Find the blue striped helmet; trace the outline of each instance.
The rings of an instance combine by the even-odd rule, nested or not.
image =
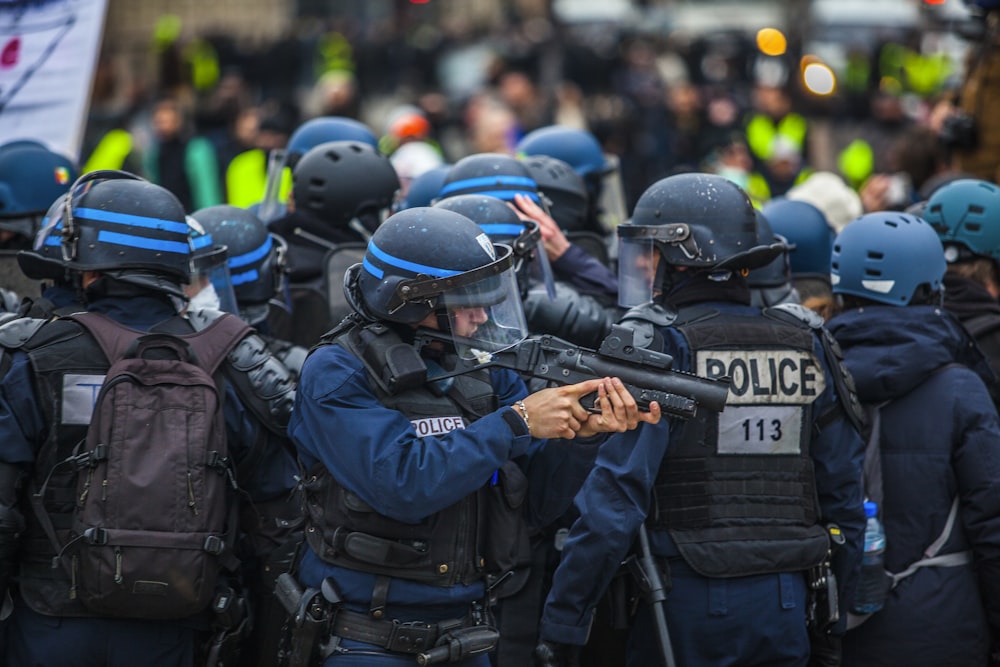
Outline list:
[[[140,271],[185,283],[190,277],[192,248],[183,205],[169,190],[124,171],[96,171],[84,175],[75,182],[62,204],[51,209],[35,239],[34,254],[49,258],[59,256],[65,267],[75,271],[101,271],[105,272]]]
[[[438,197],[442,199],[458,195],[467,195],[472,194],[487,195],[507,201],[513,201],[515,194],[523,194],[537,203],[541,203],[537,183],[525,165],[511,156],[498,153],[479,153],[462,158],[453,165],[446,176]]]

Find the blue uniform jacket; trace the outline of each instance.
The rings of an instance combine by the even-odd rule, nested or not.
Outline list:
[[[645,520],[656,475],[670,440],[671,420],[664,419],[657,425],[641,424],[636,430],[612,436],[600,447],[594,467],[574,501],[581,516],[571,528],[544,610],[540,632],[542,639],[580,645],[586,642],[594,609],[635,540],[640,524]],[[827,424],[818,433],[814,430],[811,452],[816,465],[816,479],[822,523],[835,522],[842,528],[846,541],[834,563],[842,590],[853,585],[860,560],[864,523],[859,483],[863,450],[861,438],[845,417],[840,417]],[[664,351],[674,356],[674,368],[689,371],[692,367],[691,353],[682,335],[674,329],[663,327]],[[650,531],[651,548],[655,556],[670,557],[680,555],[666,531]],[[814,405],[814,418],[837,402],[833,381],[827,381],[825,390]],[[760,313],[759,309],[731,303],[716,302],[705,304],[724,312],[737,314]],[[814,348],[828,379],[831,375],[818,339]]]
[[[990,633],[1000,637],[1000,426],[984,381],[995,382],[987,366],[957,321],[947,312],[932,306],[878,306],[848,311],[831,320],[828,326],[839,342],[863,403],[889,403],[881,408],[880,442],[884,491],[882,514],[886,535],[886,570],[899,573],[921,558],[924,551],[942,532],[955,496],[960,502],[958,521],[941,554],[971,549],[975,563],[951,568],[923,568],[900,583],[891,593],[883,609],[844,637],[845,665],[985,665]],[[954,361],[972,366],[936,370]]]
[[[488,483],[495,471],[508,459],[515,459],[526,472],[529,481],[528,524],[542,525],[555,519],[569,506],[596,450],[592,440],[546,441],[514,434],[502,416],[503,408],[459,429],[437,436],[419,437],[407,416],[381,404],[371,387],[362,362],[340,345],[326,345],[315,350],[305,362],[288,431],[306,468],[320,461],[338,481],[381,514],[399,521],[414,523],[451,505]],[[387,617],[408,620],[440,620],[461,611],[483,596],[483,584],[442,588],[393,578],[389,591]],[[347,604],[367,610],[372,594],[375,575],[331,566],[307,548],[301,559],[299,577],[306,586],[318,586],[325,576],[333,576]],[[522,379],[512,371],[492,369],[491,380],[501,406],[508,406],[528,394]]]
[[[566,281],[581,293],[616,303],[618,294],[618,282],[617,275],[606,266],[578,246],[572,244],[561,257],[552,263],[552,269],[558,279]]]

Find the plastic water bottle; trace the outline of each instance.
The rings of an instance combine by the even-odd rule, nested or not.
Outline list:
[[[852,612],[860,614],[866,614],[878,611],[882,608],[887,590],[887,579],[884,568],[885,533],[882,525],[877,516],[878,510],[877,502],[864,502],[867,523],[865,531],[864,550],[860,576],[854,598]]]

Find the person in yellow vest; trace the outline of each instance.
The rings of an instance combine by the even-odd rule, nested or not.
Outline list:
[[[807,145],[808,123],[804,116],[792,110],[792,101],[788,92],[782,87],[757,83],[753,91],[753,110],[745,122],[745,134],[747,144],[758,167],[762,166],[772,157],[776,144],[776,138],[781,137],[781,145],[797,149],[804,159],[807,155]]]
[[[284,150],[288,142],[292,124],[284,111],[266,112],[262,110],[257,129],[253,133],[252,146],[231,159],[225,170],[225,203],[242,208],[248,208],[264,200],[268,182],[269,164],[272,152]],[[291,188],[291,173],[283,173],[278,184],[280,201],[286,201]]]

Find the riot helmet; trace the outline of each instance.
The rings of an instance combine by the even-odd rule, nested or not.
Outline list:
[[[362,228],[370,232],[380,224],[392,205],[400,185],[398,177],[388,158],[369,145],[354,141],[335,141],[320,144],[308,151],[294,168],[292,196],[297,211],[309,212],[332,227],[348,227],[355,220],[361,223]]]
[[[462,158],[450,168],[439,193],[439,199],[460,195],[476,194],[487,195],[507,201],[513,201],[515,195],[520,194],[543,206],[536,183],[525,165],[518,160],[508,155],[497,153],[479,153]]]
[[[546,251],[541,247],[541,233],[538,223],[532,220],[522,218],[504,201],[488,195],[458,195],[437,201],[434,207],[459,213],[476,223],[488,236],[493,243],[509,245],[514,252],[514,268],[517,275],[522,295],[526,294],[530,283],[529,274],[532,260]]]
[[[886,304],[901,306],[915,302],[920,303],[940,292],[946,268],[942,243],[934,229],[922,219],[896,211],[884,211],[866,214],[845,226],[834,240],[831,258],[831,281],[834,294],[851,295]]]
[[[790,271],[794,279],[822,277],[824,281],[828,280],[830,251],[835,233],[822,212],[815,206],[805,201],[782,198],[776,198],[767,202],[761,210],[774,232],[787,240],[793,247],[789,254]]]
[[[75,272],[99,271],[121,281],[183,297],[182,286],[190,280],[192,244],[182,203],[168,190],[125,171],[106,170],[91,172],[80,177],[72,186],[59,207],[53,207],[35,238],[33,252],[19,255],[19,260],[42,271],[51,271],[53,250],[57,250],[64,268]]]
[[[608,232],[627,218],[624,193],[618,161],[615,156],[605,154],[600,143],[594,135],[587,131],[566,126],[552,125],[536,129],[526,134],[516,145],[516,154],[521,157],[543,155],[559,159],[568,164],[583,178],[588,194],[590,219]]]
[[[528,334],[513,266],[513,250],[507,245],[494,245],[480,227],[464,215],[440,208],[418,207],[394,214],[376,230],[369,243],[362,263],[350,268],[345,277],[345,295],[362,315],[385,321],[416,325],[435,315],[438,328],[452,333],[458,352],[464,356],[473,356],[481,352],[495,352],[517,344]]]
[[[287,247],[283,239],[269,232],[264,222],[247,209],[226,205],[218,205],[198,210],[191,215],[216,242],[226,246],[228,250],[228,267],[236,301],[242,317],[250,322],[257,322],[267,316],[268,304],[274,299],[287,304],[287,268],[286,261]]]
[[[228,267],[228,248],[219,242],[192,216],[187,216],[192,248],[191,277],[184,288],[189,300],[187,309],[192,312],[204,309],[219,310],[234,314],[239,313]]]
[[[301,158],[312,149],[320,144],[335,141],[351,141],[363,143],[373,148],[378,148],[378,139],[373,131],[365,124],[355,119],[339,116],[323,116],[308,120],[297,127],[289,138],[286,150],[286,165],[294,169]]]
[[[945,258],[948,263],[958,262],[980,256],[1000,261],[1000,187],[985,180],[967,178],[953,181],[941,187],[930,196],[922,216],[937,233],[944,247]]]
[[[583,178],[566,162],[547,155],[531,155],[521,159],[540,191],[547,201],[549,213],[564,232],[591,231],[587,218],[588,194]]]
[[[27,140],[19,140],[0,145],[0,231],[15,232],[29,241],[36,235],[42,215],[58,197],[66,192],[78,175],[76,166],[69,158],[50,150],[41,143]]]
[[[795,303],[799,301],[798,296],[791,284],[791,274],[789,262],[789,253],[792,249],[784,237],[774,233],[765,215],[759,209],[755,211],[759,244],[768,245],[776,243],[784,245],[784,251],[768,264],[749,272],[747,282],[751,290],[751,304],[760,307],[765,307],[790,302]]]
[[[684,173],[664,178],[650,186],[638,200],[631,221],[618,227],[619,247],[619,306],[630,307],[647,302],[665,287],[665,277],[676,267],[706,270],[714,273],[745,272],[766,265],[780,255],[785,246],[776,242],[763,244],[758,241],[755,210],[746,192],[724,177],[702,173]]]

